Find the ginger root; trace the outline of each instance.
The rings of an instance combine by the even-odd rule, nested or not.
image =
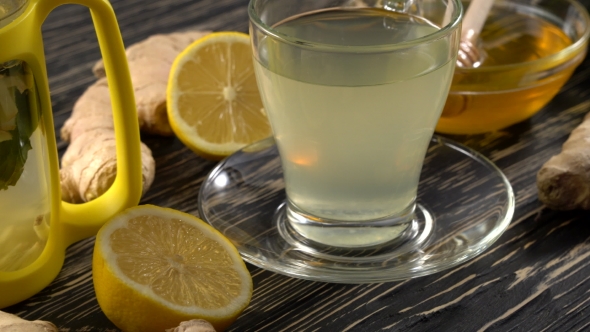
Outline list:
[[[76,203],[90,201],[103,194],[113,184],[116,174],[116,146],[110,99],[106,78],[103,78],[89,87],[74,105],[72,116],[65,123],[61,130],[62,139],[71,143],[62,158],[62,166],[60,172],[60,177],[62,192],[62,199],[68,202]],[[155,162],[149,149],[145,144],[141,143],[141,151],[143,183],[144,194],[154,180]]]
[[[558,210],[590,209],[590,113],[588,113],[581,124],[573,130],[570,136],[563,146],[561,153],[552,157],[542,166],[537,175],[537,183],[539,198],[544,204],[550,208]]]
[[[29,321],[22,319],[15,315],[10,314],[0,311],[0,332],[58,332],[57,327],[53,324],[49,322],[36,320],[34,321]]]
[[[74,203],[89,201],[103,194],[113,183],[116,173],[116,157],[111,104],[102,61],[98,61],[92,70],[99,80],[89,87],[76,103],[71,116],[64,124],[61,130],[62,140],[72,142],[63,156],[60,174],[63,200]],[[163,135],[173,135],[166,113],[166,90],[169,72],[172,64],[177,55],[195,40],[209,33],[201,31],[187,32],[153,36],[128,48],[126,52],[134,91],[139,121],[141,130],[148,133]],[[141,150],[143,185],[143,193],[148,190],[154,178],[155,162],[148,147],[142,143]]]
[[[168,121],[166,106],[166,91],[169,73],[173,62],[177,56],[181,52],[194,41],[210,33],[209,31],[191,31],[178,33],[154,35],[141,42],[130,46],[126,51],[132,81],[136,100],[136,104],[141,131],[152,134],[171,136],[173,132]],[[104,64],[100,60],[93,68],[94,75],[99,78],[105,77]]]
[[[167,329],[166,332],[216,332],[214,328],[210,323],[205,320],[199,319],[193,319],[193,320],[182,322],[178,327],[171,329]]]

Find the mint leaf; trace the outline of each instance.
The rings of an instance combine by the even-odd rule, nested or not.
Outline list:
[[[4,190],[8,189],[8,186],[14,186],[22,174],[26,160],[26,154],[30,148],[30,143],[24,145],[24,148],[21,148],[21,142],[17,130],[10,132],[14,135],[11,140],[0,142],[0,190]]]
[[[5,137],[9,134],[11,138],[0,141],[0,190],[6,190],[10,186],[16,185],[24,170],[24,166],[28,157],[28,153],[32,148],[30,141],[30,136],[36,128],[38,123],[38,115],[35,109],[30,109],[31,90],[15,86],[7,86],[5,83],[0,90],[0,98],[4,98],[0,104],[0,111],[4,114],[17,110],[15,126],[9,126],[15,129],[4,131]],[[25,70],[22,65],[6,69],[8,75],[13,75],[20,79],[26,75]],[[0,72],[0,79],[1,79],[4,73]],[[14,95],[14,99],[10,98]],[[31,114],[33,111],[35,115]]]

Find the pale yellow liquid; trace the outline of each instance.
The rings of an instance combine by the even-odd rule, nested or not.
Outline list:
[[[42,121],[39,117],[38,101],[32,75],[27,65],[20,61],[0,62],[0,108],[3,134],[9,133],[13,139],[1,142],[0,157],[3,161],[18,160],[22,155],[26,155],[26,163],[3,163],[0,169],[4,179],[12,173],[17,182],[10,181],[6,188],[0,189],[0,271],[14,271],[26,267],[40,256],[48,240],[51,208],[47,147]],[[16,114],[16,122],[8,120]],[[22,150],[15,150],[15,146],[20,146]],[[17,90],[20,97],[16,98]],[[18,141],[12,141],[16,136]],[[22,168],[22,173],[17,172]]]
[[[27,266],[39,257],[45,246],[49,234],[50,212],[49,180],[45,152],[45,139],[39,126],[30,138],[32,147],[28,154],[23,173],[15,186],[11,186],[6,190],[0,190],[0,271],[13,271]]]
[[[261,41],[259,50],[262,63],[255,62],[258,83],[280,152],[288,198],[298,208],[317,217],[339,220],[369,220],[393,215],[405,209],[414,202],[424,155],[448,91],[453,64],[449,57],[449,46],[445,40],[401,52],[357,53],[322,52],[301,49],[273,41],[269,39]],[[340,10],[328,11],[300,17],[278,25],[277,30],[308,40],[335,45],[375,46],[393,44],[430,34],[438,29],[419,18],[373,9],[344,11]]]

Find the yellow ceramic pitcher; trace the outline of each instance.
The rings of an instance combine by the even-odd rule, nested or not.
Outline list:
[[[66,247],[79,240],[94,235],[106,220],[116,213],[139,202],[141,191],[141,169],[139,132],[132,87],[122,41],[114,13],[108,0],[0,0],[0,308],[22,301],[41,290],[55,278],[63,264]],[[115,182],[105,194],[93,201],[77,205],[61,202],[58,160],[42,40],[41,25],[51,10],[65,3],[82,4],[90,9],[106,69],[111,96],[117,145],[117,174]]]

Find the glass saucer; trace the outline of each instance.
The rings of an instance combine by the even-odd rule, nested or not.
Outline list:
[[[297,233],[289,229],[290,224],[285,221],[285,195],[282,169],[277,149],[272,138],[255,143],[235,153],[218,164],[211,172],[203,184],[199,196],[200,216],[232,241],[246,261],[261,268],[294,277],[323,282],[356,283],[386,282],[427,275],[450,268],[477,256],[497,240],[509,224],[514,212],[515,197],[508,180],[492,162],[473,150],[441,137],[434,136],[429,147],[422,170],[417,200],[416,219],[406,231],[414,240],[401,244],[391,244],[359,250],[323,246],[297,238]]]

